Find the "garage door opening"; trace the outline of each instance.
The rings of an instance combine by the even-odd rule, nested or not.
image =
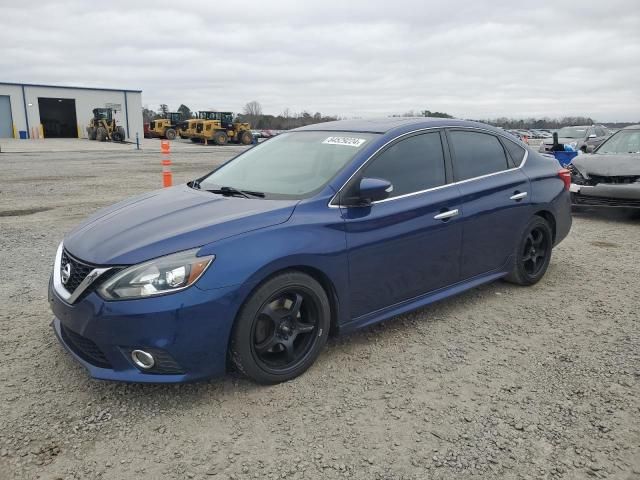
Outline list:
[[[44,138],[78,138],[78,132],[76,112],[75,99],[45,98],[38,98],[40,117],[40,121],[43,126],[44,134]]]
[[[0,95],[0,138],[13,138],[13,124],[11,108],[10,100],[9,96]]]

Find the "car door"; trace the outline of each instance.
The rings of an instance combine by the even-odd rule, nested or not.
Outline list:
[[[453,129],[446,132],[451,150],[454,178],[460,190],[462,209],[464,213],[461,267],[461,278],[465,279],[504,268],[514,251],[523,229],[530,217],[530,183],[528,178],[518,166],[525,156],[525,149],[506,139],[501,140],[490,132],[474,130]],[[505,150],[505,145],[515,152],[521,151],[520,158],[512,159]]]
[[[352,180],[350,185],[364,177],[380,178],[390,181],[394,187],[390,197],[365,207],[341,206],[345,222],[348,250],[350,285],[350,313],[352,319],[456,282],[459,276],[459,262],[462,234],[460,222],[461,215],[458,188],[451,183],[451,173],[447,152],[443,147],[444,138],[439,130],[405,137],[391,144],[368,162]]]

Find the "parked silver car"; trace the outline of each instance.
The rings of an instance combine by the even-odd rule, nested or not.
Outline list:
[[[610,134],[608,130],[603,126],[599,125],[591,126],[574,126],[564,127],[558,130],[558,140],[559,144],[567,144],[574,148],[576,151],[580,150],[586,153],[591,152],[603,142]],[[553,138],[547,138],[540,144],[539,151],[543,153],[548,153],[552,151],[553,143]]]

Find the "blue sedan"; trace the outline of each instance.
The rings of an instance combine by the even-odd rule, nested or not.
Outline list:
[[[132,382],[183,382],[223,375],[231,367],[260,384],[291,380],[313,365],[330,335],[350,332],[501,278],[520,285],[533,285],[543,277],[551,259],[552,248],[566,236],[571,228],[570,175],[554,159],[531,150],[508,133],[480,123],[447,119],[391,119],[326,122],[287,132],[246,151],[210,173],[187,184],[136,196],[100,211],[69,233],[58,248],[49,290],[54,332],[62,344],[95,378]]]

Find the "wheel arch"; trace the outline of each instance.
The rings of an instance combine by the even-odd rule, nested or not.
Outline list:
[[[272,271],[254,283],[252,287],[244,297],[234,319],[234,324],[244,305],[251,297],[258,288],[271,279],[281,274],[288,272],[300,272],[308,275],[319,283],[326,293],[329,300],[330,308],[330,326],[331,324],[330,334],[336,334],[338,330],[340,302],[335,285],[328,275],[320,269],[310,265],[300,264],[293,264]]]
[[[555,217],[551,211],[547,210],[540,210],[533,214],[542,218],[549,223],[552,231],[552,240],[555,245],[556,238],[556,221]]]

